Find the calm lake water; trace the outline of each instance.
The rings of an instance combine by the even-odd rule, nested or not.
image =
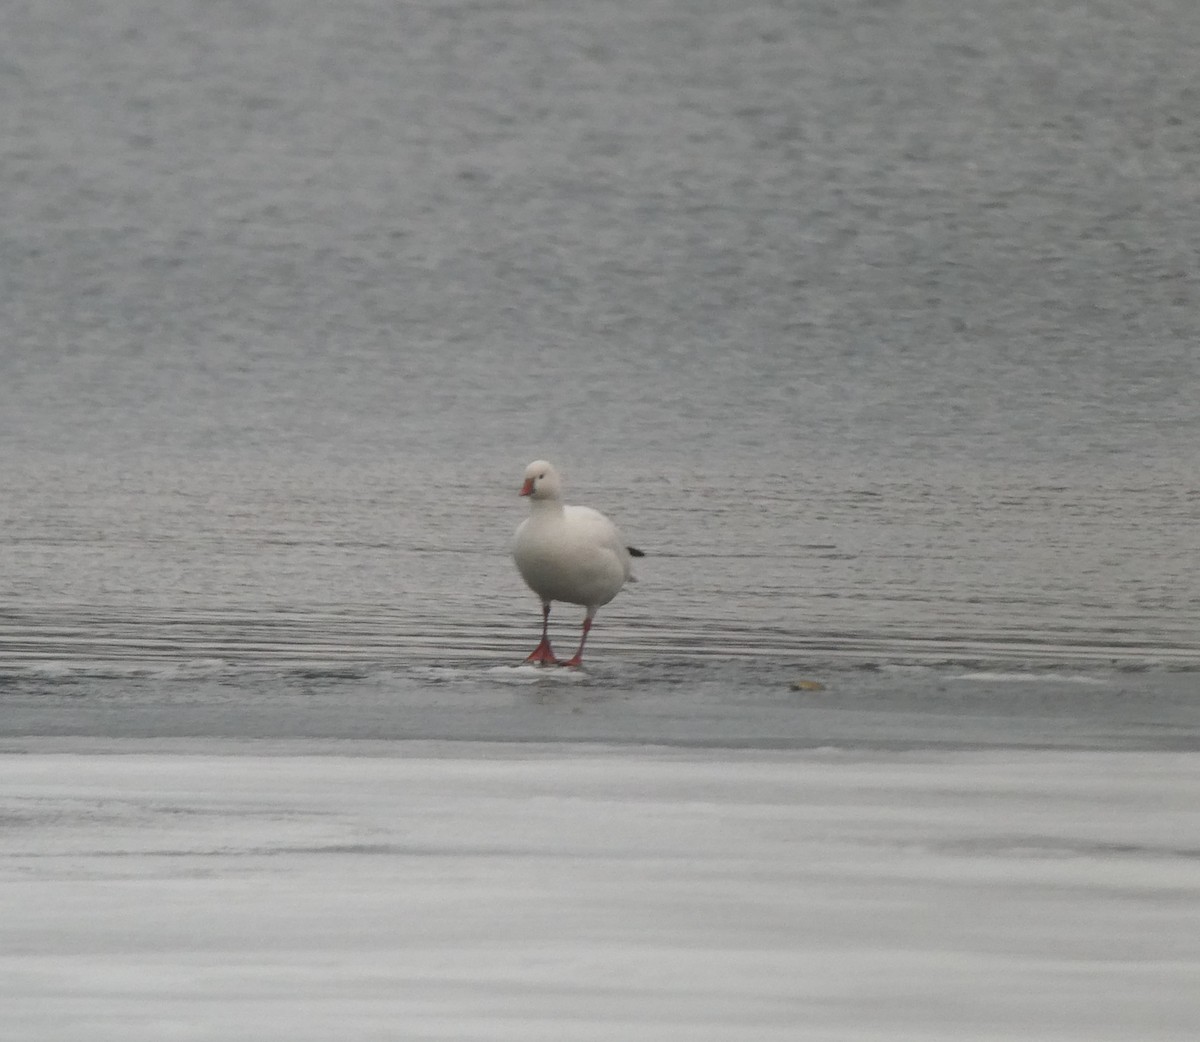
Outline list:
[[[1200,10],[1188,0],[1138,6],[955,2],[543,4],[223,3],[184,6],[108,1],[7,6],[1,14],[6,132],[0,137],[4,335],[0,351],[0,694],[4,734],[578,738],[747,744],[940,743],[1196,746],[1200,740],[1200,434],[1197,290]],[[571,499],[605,509],[647,553],[636,584],[600,613],[584,675],[519,669],[537,637],[538,609],[507,557],[523,465],[541,455],[561,465]],[[579,612],[557,609],[556,639],[573,640]]]

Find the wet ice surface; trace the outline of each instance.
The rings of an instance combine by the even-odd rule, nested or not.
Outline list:
[[[1003,669],[945,665],[862,665],[786,659],[637,658],[603,649],[583,671],[520,665],[520,653],[502,661],[411,661],[383,668],[349,664],[256,671],[214,662],[180,663],[166,667],[127,663],[98,672],[94,664],[56,664],[37,674],[26,672],[0,681],[0,738],[46,737],[512,741],[785,749],[815,748],[890,749],[1055,748],[1089,750],[1200,751],[1200,704],[1193,670],[1083,668],[1076,664]]]
[[[6,1036],[25,1040],[294,1039],[890,1039],[1193,1039],[1200,1007],[1200,763],[1190,754],[1049,751],[927,752],[755,751],[447,743],[10,739],[0,760],[0,809],[7,833],[0,864],[5,946],[0,984]]]

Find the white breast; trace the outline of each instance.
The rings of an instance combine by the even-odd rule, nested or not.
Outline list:
[[[518,570],[527,584],[544,602],[561,601],[595,608],[610,602],[631,577],[630,557],[618,529],[606,516],[588,507],[565,506],[560,510],[536,511],[518,527],[513,547],[513,554]]]

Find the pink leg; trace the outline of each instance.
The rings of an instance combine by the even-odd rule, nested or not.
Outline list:
[[[552,651],[548,636],[548,618],[550,610],[550,603],[546,602],[543,605],[543,627],[541,641],[531,654],[525,659],[525,663],[550,664],[559,664]]]
[[[559,662],[560,666],[579,667],[582,663],[582,656],[585,643],[592,624],[593,613],[589,611],[583,620],[581,639],[579,646],[575,654],[571,659]]]

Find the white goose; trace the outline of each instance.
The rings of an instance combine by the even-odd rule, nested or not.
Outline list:
[[[522,578],[542,602],[543,624],[541,641],[525,661],[542,664],[581,665],[583,649],[597,609],[612,600],[627,582],[637,580],[631,573],[631,557],[644,557],[641,551],[626,545],[619,530],[605,515],[589,507],[563,504],[560,476],[551,464],[540,459],[527,466],[519,495],[530,498],[530,516],[517,527],[512,553]],[[548,636],[548,620],[552,601],[563,601],[585,607],[580,646],[573,657],[562,662],[554,656]]]

